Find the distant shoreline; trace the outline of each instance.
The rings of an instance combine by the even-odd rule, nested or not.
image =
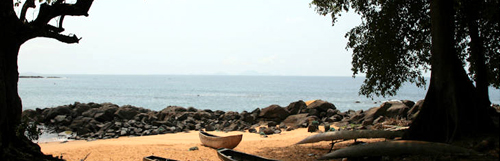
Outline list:
[[[62,77],[52,76],[46,76],[48,77],[40,76],[19,76],[19,78],[60,78]]]

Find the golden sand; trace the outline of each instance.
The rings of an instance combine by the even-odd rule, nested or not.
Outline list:
[[[207,160],[214,161],[218,161],[216,150],[201,145],[197,131],[192,131],[185,133],[165,134],[161,135],[134,137],[122,137],[115,139],[111,139],[91,141],[85,141],[81,140],[75,141],[69,141],[65,143],[58,142],[38,143],[45,154],[51,154],[55,156],[60,156],[69,161],[79,161],[89,154],[86,161],[126,161],[124,160],[137,161],[142,160],[144,156],[154,155],[171,159],[190,161]],[[243,138],[241,142],[235,149],[246,153],[262,156],[269,158],[284,160],[314,160],[318,157],[327,153],[330,147],[329,142],[325,142],[301,145],[294,144],[305,138],[316,133],[309,133],[305,127],[291,131],[285,131],[280,134],[270,135],[263,137],[259,134],[244,132],[210,132],[213,134],[223,136],[239,134],[243,134]],[[190,147],[198,147],[199,150],[189,151]]]

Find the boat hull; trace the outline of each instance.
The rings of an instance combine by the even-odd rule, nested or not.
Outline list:
[[[248,154],[230,149],[219,149],[217,152],[218,156],[221,161],[276,161],[278,160],[269,159],[254,155]]]
[[[225,148],[232,149],[234,148],[241,142],[242,138],[242,134],[237,135],[225,136],[218,136],[214,135],[201,131],[200,130],[199,136],[201,143],[206,146],[216,149]]]
[[[166,158],[155,156],[151,155],[151,156],[144,157],[143,160],[144,161],[176,161],[178,160],[174,160]]]

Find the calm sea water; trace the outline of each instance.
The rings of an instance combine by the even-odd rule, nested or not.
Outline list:
[[[379,105],[381,101],[406,99],[416,101],[423,99],[427,90],[410,85],[404,86],[395,97],[370,99],[357,94],[364,78],[340,77],[281,76],[204,76],[170,75],[135,76],[129,75],[56,75],[63,78],[19,79],[19,93],[22,100],[24,109],[30,109],[61,106],[78,102],[86,103],[91,102],[100,103],[109,102],[121,105],[131,105],[158,111],[170,105],[193,107],[200,109],[243,111],[244,110],[250,111],[256,108],[263,108],[273,104],[277,104],[284,107],[290,103],[300,100],[322,99],[333,103],[340,111],[366,109]],[[500,91],[490,88],[490,98],[493,103],[500,103]]]

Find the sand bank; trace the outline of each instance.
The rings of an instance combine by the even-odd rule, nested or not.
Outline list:
[[[215,161],[219,160],[217,157],[216,150],[202,146],[197,131],[191,131],[187,133],[179,133],[137,137],[122,137],[115,139],[99,140],[87,142],[82,140],[76,141],[71,141],[64,143],[59,142],[41,143],[39,144],[42,150],[45,154],[51,154],[55,156],[60,156],[69,161],[78,161],[90,154],[85,161],[111,161],[132,160],[139,161],[145,156],[154,155],[172,159],[188,161],[196,161],[200,160]],[[285,131],[280,134],[270,135],[267,137],[263,137],[258,134],[245,132],[212,132],[213,134],[221,136],[239,134],[243,134],[242,142],[234,149],[236,150],[269,158],[284,160],[314,160],[318,157],[327,153],[330,147],[329,142],[325,142],[302,145],[294,145],[298,142],[308,136],[316,134],[307,132],[307,129],[302,128],[291,131]],[[200,150],[189,151],[189,148],[197,146]]]

